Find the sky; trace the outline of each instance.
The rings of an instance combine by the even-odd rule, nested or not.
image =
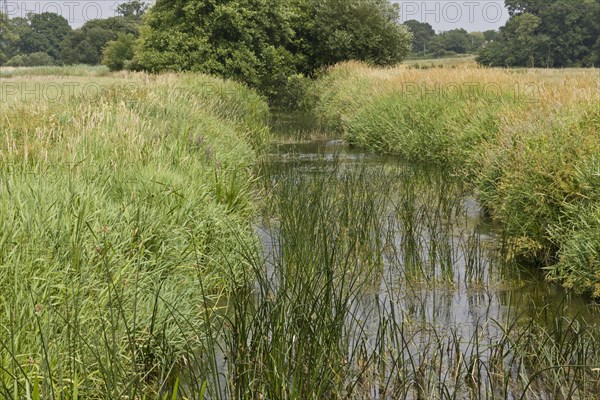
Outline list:
[[[456,1],[448,0],[393,0],[391,1],[399,5],[401,13],[401,22],[413,19],[422,22],[427,22],[432,26],[437,33],[458,28],[462,28],[470,32],[477,31],[496,30],[505,24],[509,17],[508,11],[504,6],[504,0],[460,0]]]
[[[401,22],[413,19],[428,23],[438,32],[461,28],[471,31],[482,31],[499,28],[504,25],[509,16],[502,0],[390,0],[394,3],[398,3],[401,13]],[[74,28],[79,27],[89,20],[99,18],[107,18],[115,15],[116,6],[126,0],[0,0],[0,7],[4,5],[10,17],[24,17],[28,13],[55,12],[64,16]]]

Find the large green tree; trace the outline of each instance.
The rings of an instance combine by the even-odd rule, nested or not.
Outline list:
[[[598,39],[600,35],[600,2],[596,0],[505,0],[511,17],[505,26],[501,28],[497,39],[485,46],[480,53],[478,60],[481,64],[492,65],[549,67],[587,66],[600,64],[600,59]]]
[[[121,16],[104,19],[97,19],[86,22],[82,27],[71,32],[64,40],[61,45],[61,60],[66,64],[89,64],[94,65],[100,63],[102,58],[102,52],[107,43],[117,39],[119,33],[123,34],[138,35],[138,24],[130,19]]]
[[[424,55],[431,51],[431,42],[435,39],[436,35],[435,31],[429,23],[421,22],[414,20],[409,20],[403,23],[409,28],[413,35],[412,47],[412,51],[415,55],[420,53]]]
[[[27,54],[39,52],[44,52],[57,60],[60,56],[60,46],[62,42],[67,35],[72,30],[68,22],[63,16],[50,12],[46,12],[38,14],[29,14],[27,18],[29,21],[30,31],[25,33],[20,39],[20,52]]]
[[[407,27],[399,24],[399,8],[387,0],[308,0],[308,13],[302,16],[305,22],[296,27],[299,32],[305,34],[308,40],[304,49],[307,59],[308,72],[329,65],[348,60],[359,60],[380,66],[396,64],[404,58],[412,47],[412,35]]]
[[[350,59],[362,60],[379,65],[387,65],[399,62],[410,49],[411,37],[407,29],[398,25],[398,9],[385,0],[158,0],[145,16],[134,64],[151,71],[170,70],[190,70],[214,74],[243,81],[270,94],[290,76],[298,72],[309,75],[321,67]]]
[[[294,70],[295,61],[294,56],[287,48],[292,40],[294,32],[290,23],[291,16],[289,8],[283,0],[222,0],[218,1],[180,0],[158,0],[147,13],[141,31],[141,38],[136,50],[135,63],[144,69],[152,71],[171,70],[191,70],[245,81],[254,87],[268,87],[273,80],[279,80]]]
[[[5,34],[3,34],[2,40],[7,58],[11,58],[22,52],[21,47],[21,38],[27,36],[31,31],[28,18],[16,17],[15,18],[5,19]]]

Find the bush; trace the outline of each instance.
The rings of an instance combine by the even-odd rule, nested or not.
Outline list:
[[[102,64],[106,65],[111,71],[123,70],[131,61],[134,55],[133,50],[135,41],[135,37],[131,34],[127,34],[119,33],[118,37],[116,40],[108,42],[103,52]]]
[[[290,111],[297,110],[307,111],[313,108],[312,99],[309,93],[309,90],[312,84],[312,80],[301,74],[297,74],[288,77],[284,83],[278,87],[275,93],[271,97],[271,106],[278,109]]]
[[[28,66],[49,66],[54,65],[54,60],[51,56],[44,52],[37,52],[29,55],[29,57],[27,61]]]
[[[6,62],[6,66],[15,67],[21,67],[25,66],[25,60],[23,59],[27,56],[20,55],[16,55]]]
[[[17,55],[10,59],[6,64],[7,66],[16,67],[25,67],[46,66],[50,66],[54,65],[54,60],[51,56],[46,53],[42,52],[38,52],[27,55]]]

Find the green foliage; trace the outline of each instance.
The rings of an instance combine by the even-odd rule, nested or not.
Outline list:
[[[9,60],[6,64],[7,66],[18,67],[26,67],[47,66],[51,66],[55,64],[53,58],[46,53],[42,52],[36,52],[31,54],[19,55],[15,56]]]
[[[412,50],[413,54],[427,54],[430,50],[430,45],[432,41],[436,36],[435,32],[430,24],[413,20],[408,20],[403,24],[410,29],[413,35],[413,39]]]
[[[87,22],[80,28],[71,32],[61,44],[61,60],[66,64],[86,64],[95,65],[100,64],[102,57],[102,51],[108,42],[116,40],[120,33],[138,36],[138,28],[136,22],[124,17],[110,17],[112,18],[91,20]]]
[[[301,74],[297,74],[288,77],[285,83],[278,86],[276,91],[270,97],[270,104],[274,109],[290,111],[309,111],[312,107],[310,89],[314,82],[309,78]]]
[[[547,37],[538,35],[536,32],[540,25],[541,21],[539,17],[529,13],[524,13],[513,16],[500,31],[500,39],[483,48],[480,53],[477,60],[482,64],[494,66],[509,66],[518,65],[534,67],[541,56],[537,51],[548,45],[549,41]],[[506,40],[510,41],[511,45],[507,46]]]
[[[600,2],[593,0],[556,0],[548,1],[520,0],[506,1],[511,17],[506,25],[500,29],[500,36],[481,50],[478,60],[481,64],[495,66],[525,66],[548,67],[591,66],[600,64],[600,58],[597,47],[600,34]]]
[[[116,12],[123,17],[137,21],[141,21],[142,17],[148,9],[149,5],[143,1],[137,0],[129,0],[128,2],[119,4],[117,7]]]
[[[246,82],[252,86],[265,89],[284,80],[294,72],[294,55],[285,48],[290,43],[293,33],[289,20],[289,11],[282,0],[268,2],[253,0],[225,1],[219,3],[205,2],[181,2],[175,3],[165,0],[158,0],[147,14],[137,49],[135,62],[141,68],[152,71],[173,70],[177,71],[188,70],[205,73],[213,74]]]
[[[129,34],[120,33],[116,40],[108,42],[103,52],[102,63],[108,67],[112,71],[123,70],[133,58],[134,53],[133,52],[135,42],[135,38],[133,35]]]
[[[499,39],[500,37],[500,35],[498,31],[494,30],[488,30],[483,32],[484,40],[486,42],[491,42]]]
[[[308,0],[307,14],[302,18],[306,21],[297,29],[301,38],[307,38],[303,49],[307,62],[304,72],[310,74],[321,67],[335,64],[343,61],[354,60],[364,61],[370,64],[382,66],[397,64],[409,53],[412,43],[412,37],[409,30],[404,26],[398,25],[399,9],[397,5],[391,3],[387,0],[330,0],[324,1]]]
[[[8,17],[0,11],[0,37],[2,38],[0,41],[0,65],[4,64],[7,60],[8,56],[7,55],[7,38],[10,34],[8,21]]]
[[[454,30],[447,31],[436,37],[436,39],[433,44],[433,48],[432,49],[434,53],[440,50],[450,51],[459,54],[464,54],[470,49],[471,45],[471,38],[466,30],[462,29],[452,29]]]
[[[153,71],[172,70],[189,70],[213,74],[242,81],[257,88],[270,97],[277,97],[285,90],[290,76],[300,73],[311,75],[319,68],[349,59],[359,59],[378,65],[389,65],[399,62],[410,48],[410,35],[405,28],[397,25],[398,10],[386,0],[328,0],[323,2],[314,0],[279,0],[268,2],[257,0],[229,0],[217,3],[187,1],[177,2],[158,0],[145,17],[134,62],[142,69]]]
[[[459,54],[475,53],[481,47],[486,40],[493,40],[494,35],[498,32],[492,30],[485,32],[472,32],[470,33],[463,29],[455,29],[443,32],[437,36],[429,23],[422,23],[415,20],[410,20],[403,23],[413,32],[413,42],[412,51],[414,56],[423,56],[444,57]]]
[[[57,59],[60,57],[60,47],[63,40],[72,30],[67,20],[63,17],[55,13],[47,12],[39,14],[29,14],[27,18],[30,29],[21,35],[19,43],[19,49],[21,53],[29,54],[37,52],[44,52],[49,54],[52,58]]]
[[[5,17],[1,18],[3,26],[2,33],[2,40],[0,44],[0,51],[4,53],[6,59],[9,59],[21,53],[19,47],[21,37],[31,31],[28,20],[24,18],[17,17],[10,19]]]

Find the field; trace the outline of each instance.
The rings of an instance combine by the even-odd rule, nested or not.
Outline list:
[[[414,64],[386,69],[375,69],[355,62],[334,67],[316,84],[316,113],[325,125],[342,133],[344,138],[352,144],[367,147],[375,151],[398,155],[409,161],[435,164],[452,170],[474,184],[479,199],[496,221],[503,225],[509,246],[506,257],[547,268],[548,278],[558,280],[568,287],[600,296],[600,161],[600,83],[598,71],[581,69],[547,70],[523,69],[509,70],[480,68],[467,61],[442,68],[415,68]]]

